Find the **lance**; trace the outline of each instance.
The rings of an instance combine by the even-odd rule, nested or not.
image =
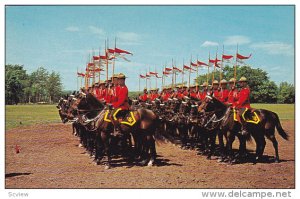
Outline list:
[[[223,64],[224,58],[223,60],[224,50],[224,46],[223,44],[222,57],[221,63],[220,76],[220,82],[222,80],[222,76]]]
[[[236,58],[236,60],[234,68],[234,78],[236,81],[236,74],[237,70],[236,72],[237,68],[237,61],[238,47],[238,43],[237,45]],[[234,87],[236,83],[236,82],[235,80],[234,83]]]
[[[182,85],[183,87],[184,79],[184,58],[183,60],[182,73]]]
[[[175,71],[174,80],[174,86],[176,86],[176,82],[177,70],[173,70],[174,73]],[[176,62],[174,64],[176,67]]]
[[[93,74],[92,72],[93,76],[92,83],[94,86],[95,82],[95,64],[96,66],[93,56],[94,58],[94,49],[92,50],[93,54],[92,58],[93,60]]]
[[[148,78],[147,69],[146,71],[146,79],[145,77],[146,81],[146,88],[148,91]]]
[[[198,54],[197,57],[197,73],[195,81],[196,86],[196,90],[198,90],[198,85],[197,81],[198,75],[198,69],[200,65],[198,63]]]
[[[191,73],[191,69],[192,65],[191,67],[192,58],[192,54],[191,57],[190,64],[189,75],[188,84],[188,88],[190,88],[190,79]]]
[[[208,66],[207,79],[206,77],[207,81],[207,84],[209,84],[208,79],[209,72],[210,62],[210,51],[209,54]]]
[[[164,67],[162,67],[162,85],[161,90],[163,90],[164,86]]]
[[[78,79],[79,75],[78,74],[78,66],[77,69],[77,90],[79,90],[78,85],[79,87]]]
[[[212,84],[213,82],[215,77],[214,77],[216,69],[217,59],[217,51],[216,53],[216,58],[214,64],[214,70],[212,76]]]
[[[157,89],[157,76],[156,69],[156,65],[155,67],[156,79],[156,84],[155,88]]]
[[[138,93],[140,93],[140,79],[141,79],[140,75],[139,75],[139,90],[138,90]],[[140,73],[139,73],[140,74]]]
[[[107,51],[108,45],[108,40],[109,39],[105,40],[105,50],[106,64],[106,81],[108,81],[108,55]]]
[[[150,65],[149,67],[149,90],[151,90],[151,80],[150,69]]]
[[[114,82],[114,78],[115,64],[115,51],[114,52],[114,56],[113,54],[114,58],[113,56],[113,62],[112,75],[112,82]],[[116,50],[116,36],[115,38],[115,48]]]
[[[100,54],[101,50],[99,46],[99,73],[98,82],[100,83],[101,69],[101,61]]]
[[[171,66],[172,70],[172,90],[174,87],[174,76],[173,63],[173,57],[172,60],[172,68]]]
[[[82,88],[82,83],[83,77],[81,75],[80,82],[80,88]]]

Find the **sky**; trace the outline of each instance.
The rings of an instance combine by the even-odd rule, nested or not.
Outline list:
[[[139,74],[145,74],[147,70],[161,72],[164,65],[171,66],[172,58],[177,67],[182,67],[183,63],[189,65],[190,59],[208,62],[209,52],[212,57],[221,56],[224,44],[224,54],[235,54],[238,46],[238,53],[247,56],[252,53],[252,57],[245,62],[253,68],[260,68],[267,71],[271,80],[278,84],[284,81],[294,84],[294,31],[294,6],[289,6],[6,6],[5,15],[6,64],[21,64],[30,73],[42,66],[48,70],[57,72],[62,76],[63,89],[68,90],[77,90],[77,69],[82,73],[85,69],[86,64],[91,54],[104,54],[105,39],[108,39],[109,47],[113,48],[115,37],[117,48],[124,49],[134,54],[126,56],[131,62],[120,60],[116,61],[116,73],[122,72],[127,76],[126,83],[130,91],[137,91],[139,87]],[[141,80],[141,88],[145,87],[145,82]],[[206,70],[202,69],[199,74],[205,74]],[[155,87],[154,77],[150,83]],[[168,77],[166,81],[170,83],[172,78]],[[111,76],[111,66],[108,72]],[[196,78],[193,73],[191,79]],[[159,87],[162,80],[158,80]]]

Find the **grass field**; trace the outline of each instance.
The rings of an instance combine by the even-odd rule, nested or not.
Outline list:
[[[251,104],[251,107],[258,109],[263,109],[270,110],[278,114],[280,119],[283,120],[294,120],[295,116],[295,105],[293,104]]]
[[[5,126],[7,130],[13,128],[25,126],[34,124],[45,123],[50,123],[61,122],[60,118],[58,114],[58,111],[55,105],[9,105],[5,106]]]
[[[7,105],[5,108],[6,111],[5,124],[7,130],[10,129],[29,125],[43,123],[43,124],[48,123],[52,123],[61,122],[60,117],[59,119],[58,111],[54,105]],[[274,111],[278,114],[281,120],[294,120],[294,111],[295,107],[294,104],[250,104],[254,108],[261,108]]]

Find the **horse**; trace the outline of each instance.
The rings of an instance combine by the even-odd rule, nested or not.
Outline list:
[[[246,149],[246,139],[249,140],[251,135],[254,139],[256,143],[256,150],[254,163],[261,161],[264,151],[266,143],[265,137],[271,141],[273,145],[275,152],[275,162],[280,162],[278,150],[278,143],[275,136],[275,127],[279,134],[283,139],[288,140],[288,134],[284,130],[281,125],[278,115],[274,112],[268,110],[262,109],[256,109],[251,111],[258,116],[259,120],[258,124],[252,123],[246,123],[248,122],[242,124],[234,120],[234,111],[232,107],[221,102],[214,97],[210,96],[206,96],[205,100],[203,101],[198,110],[208,112],[214,112],[214,119],[210,118],[211,122],[209,123],[217,123],[219,127],[224,134],[227,141],[226,148],[232,158],[232,144],[236,135],[240,140],[240,153],[243,154]],[[241,124],[249,133],[248,138],[240,134],[239,132],[241,129]]]
[[[140,144],[136,147],[142,152],[141,157],[145,159],[148,155],[148,151],[150,151],[150,158],[141,162],[145,165],[147,161],[149,166],[153,165],[156,159],[156,153],[154,136],[153,136],[157,126],[157,116],[151,110],[145,109],[138,109],[131,113],[132,118],[130,118],[136,122],[129,124],[123,124],[121,121],[120,128],[122,133],[127,134],[131,133],[135,139],[135,144]],[[111,149],[110,142],[111,134],[113,131],[113,124],[108,114],[109,108],[106,106],[95,97],[91,94],[88,94],[82,98],[79,98],[77,102],[73,105],[69,111],[69,118],[75,118],[75,112],[78,116],[78,111],[92,111],[96,109],[101,112],[93,118],[82,122],[89,123],[92,129],[97,132],[101,139],[101,143],[103,144],[105,156],[108,159],[105,163],[105,168],[108,169],[111,167]],[[96,151],[96,158],[100,157]],[[98,164],[100,160],[98,158],[97,162]],[[143,144],[141,147],[141,141]]]

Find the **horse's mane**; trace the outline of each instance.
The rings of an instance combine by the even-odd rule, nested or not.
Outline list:
[[[218,107],[223,108],[227,108],[227,105],[222,102],[216,98],[214,97],[212,97],[213,100],[217,107],[218,109]]]
[[[104,108],[104,104],[98,100],[95,96],[90,93],[89,92],[86,96],[87,102],[94,107],[97,107],[101,109]]]
[[[227,105],[220,101],[216,98],[212,96],[208,96],[212,99],[211,100],[209,103],[208,101],[209,105],[207,108],[208,110],[205,111],[214,111],[222,109],[223,110],[224,108],[224,111],[227,107]]]

